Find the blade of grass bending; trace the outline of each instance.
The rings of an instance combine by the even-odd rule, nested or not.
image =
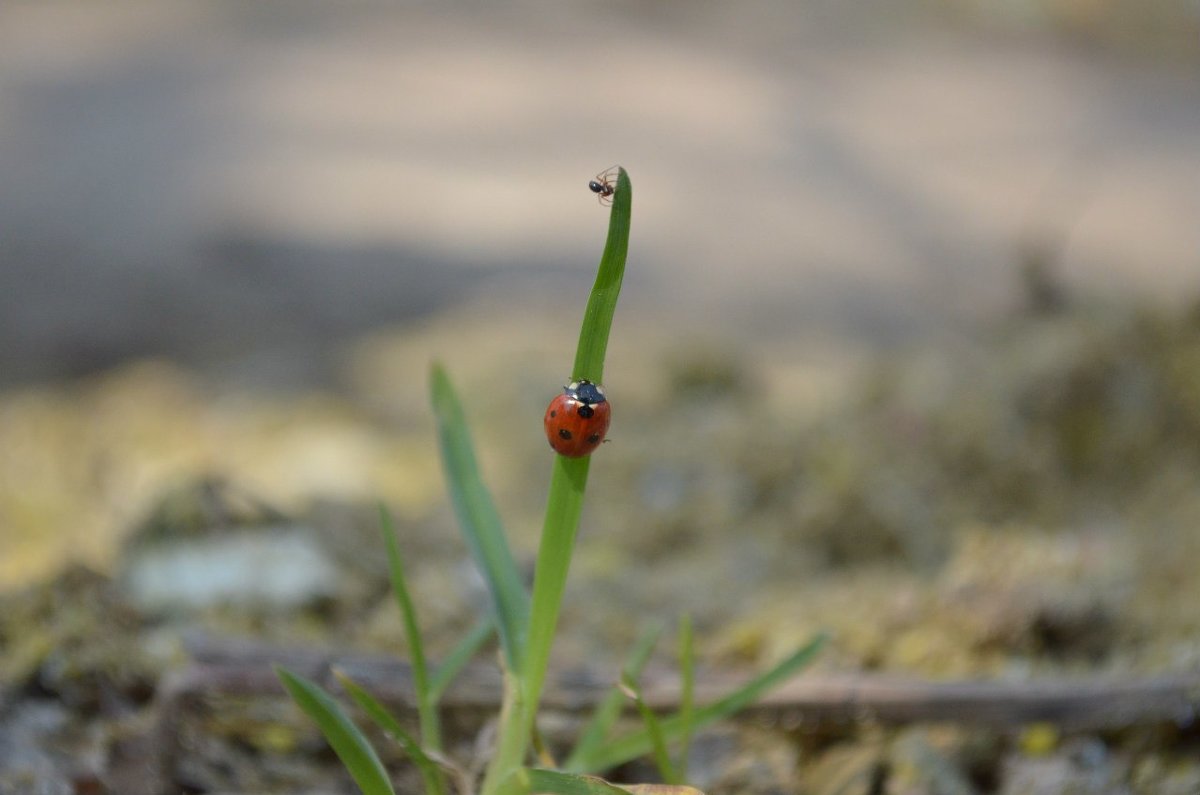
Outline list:
[[[694,709],[690,729],[695,730],[733,715],[752,704],[766,693],[781,685],[810,662],[824,644],[828,636],[822,633],[813,640],[773,667],[715,702]],[[644,729],[613,740],[585,759],[576,760],[576,765],[564,768],[571,772],[581,772],[607,769],[645,754],[652,749],[650,737]],[[668,740],[676,740],[681,736],[683,725],[678,714],[659,721],[663,732]]]
[[[295,702],[317,725],[364,795],[395,795],[382,763],[371,745],[334,699],[316,684],[287,670],[281,666],[275,666],[276,674]]]
[[[670,758],[666,745],[666,740],[658,717],[642,698],[640,688],[634,679],[623,679],[622,690],[632,700],[642,719],[645,731],[650,741],[652,758],[665,782],[669,784],[678,784],[682,783],[678,773]]]
[[[523,672],[525,691],[525,724],[521,732],[528,736],[540,697],[582,508],[591,457],[571,458],[555,456],[535,574],[525,668]],[[609,224],[608,237],[582,323],[572,377],[601,382],[608,339],[625,268],[631,212],[631,185],[625,169],[619,169]]]
[[[584,759],[601,747],[621,713],[626,697],[619,687],[614,686],[604,699],[600,702],[572,751],[564,763],[565,769],[577,769],[577,760]],[[630,651],[622,668],[621,679],[630,678],[637,680],[650,657],[661,633],[661,627],[651,627],[644,631]]]
[[[601,258],[595,283],[590,294],[581,328],[572,377],[602,383],[604,363],[611,326],[624,274],[630,230],[632,193],[630,180],[625,170],[619,167],[605,247]]]
[[[434,364],[431,373],[431,396],[436,419],[444,469],[451,497],[470,551],[488,586],[497,629],[506,662],[511,670],[519,670],[529,613],[529,598],[510,550],[500,518],[490,494],[481,478],[462,406],[448,377],[441,366]]]
[[[694,682],[694,648],[692,623],[689,615],[685,614],[680,620],[679,633],[679,653],[681,680],[681,700],[679,712],[680,730],[680,753],[677,767],[680,783],[688,779],[688,765],[693,729]]]
[[[435,670],[430,680],[429,687],[432,700],[437,703],[446,690],[466,665],[493,635],[495,627],[493,621],[485,620],[477,624],[458,642]]]
[[[528,770],[530,784],[533,791],[551,793],[555,795],[627,795],[628,791],[621,787],[594,776],[568,774],[557,771],[533,768]]]
[[[422,638],[403,569],[403,562],[393,522],[387,509],[381,505],[380,510],[381,523],[387,554],[392,589],[402,616],[408,646],[422,742],[427,747],[436,751],[441,750],[441,737],[439,716],[429,683]]]
[[[489,763],[482,787],[482,795],[494,795],[509,775],[524,763],[543,686],[582,507],[591,456],[580,458],[555,457],[527,624],[528,633],[515,690],[520,703],[502,716],[495,755]],[[582,323],[572,377],[600,382],[611,325],[625,268],[631,212],[631,185],[626,171],[619,169],[609,224],[608,237]]]
[[[342,686],[351,697],[383,731],[393,737],[418,768],[423,780],[428,795],[445,795],[446,791],[445,781],[439,767],[416,740],[389,711],[364,689],[342,672],[335,669],[333,673]]]
[[[552,795],[628,795],[630,791],[594,776],[561,773],[557,771],[534,768],[521,768],[510,774],[497,791],[497,795],[530,795],[534,793]]]
[[[530,768],[515,772],[513,779],[516,788],[503,790],[504,795],[512,795],[528,793],[547,793],[551,795],[705,795],[701,791],[692,787],[666,784],[615,784],[598,777],[586,775],[568,774],[553,770]]]

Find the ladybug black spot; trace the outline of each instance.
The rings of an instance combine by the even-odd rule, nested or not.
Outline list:
[[[595,411],[590,405],[581,405],[577,412],[579,416],[585,419],[589,419],[594,415]]]
[[[588,437],[587,442],[590,444],[597,444],[600,440],[600,434],[594,433]]]
[[[557,412],[553,410],[550,413],[550,417],[553,418],[554,418],[557,416]]]
[[[564,440],[569,440],[573,437],[571,431],[565,428],[563,428],[558,431],[558,436]]]

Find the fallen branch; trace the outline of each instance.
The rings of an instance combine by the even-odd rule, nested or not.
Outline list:
[[[927,681],[872,674],[837,675],[807,674],[771,693],[745,714],[791,726],[832,727],[872,723],[895,725],[924,722],[948,722],[1004,728],[1044,722],[1073,730],[1115,729],[1153,723],[1191,724],[1200,709],[1200,672],[1141,678],[1106,678],[1017,681]],[[168,678],[160,694],[167,703],[207,695],[262,695],[282,693],[269,665],[278,662],[337,691],[331,669],[334,665],[384,700],[396,706],[414,708],[409,666],[384,655],[348,655],[200,636],[187,643],[194,664]],[[543,703],[550,709],[576,713],[590,709],[616,681],[616,673],[606,677],[592,671],[564,671],[550,677]],[[502,682],[494,665],[470,665],[442,698],[444,710],[498,710]],[[678,704],[678,679],[672,671],[648,671],[643,680],[643,698],[654,709],[667,710]],[[696,677],[696,701],[712,700],[736,686],[740,678],[725,673]]]

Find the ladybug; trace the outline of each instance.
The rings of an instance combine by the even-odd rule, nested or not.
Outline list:
[[[604,441],[611,417],[611,408],[602,386],[587,380],[569,382],[561,393],[551,401],[544,416],[544,429],[551,448],[561,455],[572,458],[582,457],[590,454]]]
[[[588,186],[591,191],[597,194],[599,202],[603,205],[611,205],[612,201],[612,197],[615,192],[615,181],[618,177],[620,168],[617,164],[595,176],[593,180],[589,181]]]

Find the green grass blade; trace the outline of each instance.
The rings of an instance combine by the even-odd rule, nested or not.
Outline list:
[[[543,530],[536,567],[526,656],[527,666],[522,671],[526,697],[531,700],[529,710],[535,710],[543,685],[581,514],[591,457],[575,458],[555,456]]]
[[[695,730],[733,715],[752,704],[766,693],[782,684],[811,661],[826,641],[825,634],[819,634],[815,639],[773,667],[717,701],[695,709],[692,714],[691,729]],[[652,751],[652,743],[648,733],[643,729],[614,740],[584,759],[576,760],[576,765],[565,768],[571,772],[581,772],[607,769]],[[683,724],[678,714],[660,721],[662,732],[669,741],[676,741],[682,736]]]
[[[465,666],[494,634],[494,624],[490,621],[482,621],[474,627],[455,646],[436,669],[430,681],[429,686],[432,700],[436,703]]]
[[[669,784],[681,784],[681,779],[670,758],[660,720],[653,710],[645,703],[636,680],[625,678],[622,682],[622,689],[627,697],[631,698],[643,721],[645,734],[649,737],[652,756],[665,782]]]
[[[524,764],[544,681],[582,508],[591,457],[573,458],[555,457],[529,612],[528,633],[519,669],[519,681],[514,689],[520,702],[502,716],[496,752],[489,764],[482,788],[483,795],[494,795],[510,774]],[[632,187],[625,169],[619,169],[609,224],[608,236],[582,324],[572,377],[601,382],[608,339],[625,268],[631,212]]]
[[[528,647],[529,665],[524,672],[527,695],[534,709],[540,695],[544,671],[554,633],[581,512],[591,457],[572,459],[557,456],[553,470],[535,576]],[[625,268],[630,227],[632,194],[631,184],[625,169],[619,168],[610,216],[608,236],[582,322],[572,377],[602,382],[605,353]]]
[[[595,282],[590,295],[580,333],[572,377],[603,383],[603,370],[610,330],[624,274],[630,230],[632,193],[631,184],[627,174],[623,168],[619,168],[610,216],[608,234]]]
[[[552,793],[556,795],[628,795],[627,790],[593,776],[570,774],[544,769],[529,769],[528,772],[532,790],[536,792]]]
[[[402,616],[408,646],[422,741],[425,746],[436,751],[441,749],[441,737],[439,715],[429,682],[423,644],[414,606],[407,585],[403,569],[403,562],[394,526],[389,513],[384,506],[380,506],[381,525],[386,547],[392,589]]]
[[[445,795],[446,790],[445,780],[436,762],[429,756],[421,745],[399,722],[389,711],[364,689],[343,673],[335,669],[334,674],[342,686],[351,697],[383,731],[393,737],[418,768],[424,782],[428,795]]]
[[[694,731],[693,723],[694,687],[694,645],[692,623],[689,615],[685,615],[680,619],[679,636],[679,654],[681,678],[681,700],[679,712],[680,730],[680,753],[677,767],[680,784],[688,778],[688,762],[691,742]]]
[[[563,764],[565,769],[578,769],[578,761],[586,758],[602,746],[619,717],[627,696],[615,685],[605,698],[600,702],[572,751]],[[643,632],[628,655],[623,667],[621,677],[637,680],[650,657],[661,633],[661,627],[652,627]]]
[[[275,666],[276,674],[295,702],[316,723],[331,746],[364,795],[395,795],[381,761],[367,740],[334,699],[316,684],[287,670],[281,666]]]
[[[533,768],[521,768],[513,772],[498,789],[497,795],[530,795],[534,793],[549,795],[630,795],[629,791],[593,776],[563,773],[558,771]]]
[[[570,458],[555,456],[546,515],[535,576],[524,668],[520,669],[513,691],[519,703],[502,716],[495,755],[489,764],[482,791],[486,795],[492,795],[499,784],[513,771],[525,763],[539,700],[544,682],[575,537],[581,512],[590,457]]]
[[[496,625],[507,664],[511,670],[519,670],[529,613],[529,599],[510,549],[500,518],[490,494],[481,478],[462,406],[450,381],[443,369],[435,363],[431,373],[431,396],[436,419],[444,469],[451,497],[469,549],[489,588]]]

